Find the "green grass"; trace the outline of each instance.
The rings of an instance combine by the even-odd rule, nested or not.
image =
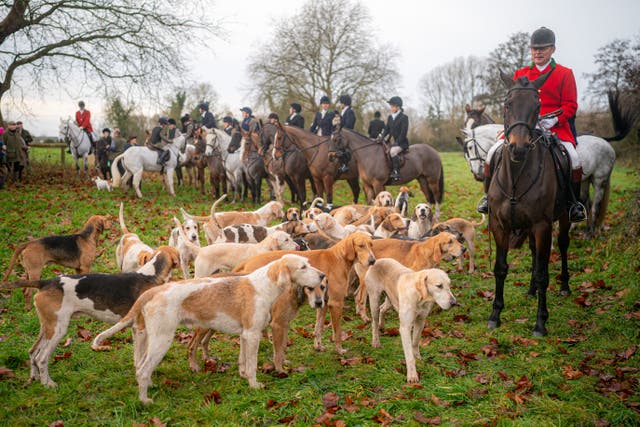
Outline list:
[[[490,332],[485,327],[492,303],[482,292],[493,290],[487,230],[481,226],[476,233],[478,271],[472,275],[457,273],[453,265],[442,265],[450,274],[454,294],[463,305],[448,311],[436,310],[429,318],[417,367],[421,378],[419,386],[407,386],[400,336],[382,335],[380,349],[370,348],[371,330],[356,317],[352,298],[347,299],[343,328],[353,335],[344,343],[349,352],[341,357],[332,350],[329,327],[322,336],[327,352],[315,352],[307,335],[313,330],[314,312],[305,306],[293,322],[287,354],[292,370],[282,379],[268,370],[272,346],[264,339],[260,348],[258,380],[266,384],[265,390],[251,390],[237,372],[238,337],[217,335],[210,352],[229,366],[224,372],[191,374],[186,359],[186,345],[176,341],[154,374],[153,404],[145,407],[138,402],[129,332],[116,335],[113,352],[95,353],[76,333],[80,325],[95,334],[107,328],[103,322],[80,317],[72,321],[69,331],[70,345],[56,349],[57,361],[51,360],[50,371],[59,388],[47,389],[38,383],[23,387],[28,377],[28,351],[37,336],[39,322],[34,312],[26,313],[21,292],[4,292],[0,298],[0,365],[12,369],[13,377],[0,376],[0,425],[47,425],[59,419],[66,425],[124,425],[164,423],[171,425],[312,425],[374,425],[380,423],[416,425],[422,422],[450,425],[637,425],[640,421],[638,392],[640,299],[639,276],[640,189],[637,170],[616,166],[613,178],[611,203],[604,233],[592,241],[583,240],[584,227],[573,230],[570,251],[571,297],[560,297],[554,278],[559,272],[559,260],[550,265],[552,281],[549,297],[548,337],[534,340],[531,335],[537,302],[525,297],[530,261],[526,249],[511,252],[502,327]],[[194,213],[207,214],[213,198],[189,188],[178,188],[176,199],[165,194],[158,179],[143,181],[144,200],[139,200],[116,189],[113,193],[100,192],[89,182],[78,178],[68,169],[64,177],[49,163],[58,161],[58,153],[34,151],[36,161],[25,184],[0,191],[0,233],[5,236],[0,248],[0,269],[5,270],[15,245],[32,237],[76,231],[91,214],[116,214],[120,201],[124,201],[126,225],[146,242],[155,245],[167,243],[171,220],[181,206]],[[443,153],[446,191],[442,217],[478,218],[475,209],[482,187],[473,180],[460,153]],[[96,271],[116,272],[114,251],[120,232],[117,223],[101,244],[106,250],[94,265]],[[331,419],[318,419],[325,414],[323,395],[336,394],[338,408]],[[342,183],[336,190],[338,203],[348,203],[350,192]],[[254,209],[253,205],[228,204],[223,209]],[[423,200],[414,184],[412,206]],[[59,269],[49,266],[42,277],[52,277]],[[397,327],[397,317],[390,314],[388,327]],[[219,392],[220,404],[206,397]]]

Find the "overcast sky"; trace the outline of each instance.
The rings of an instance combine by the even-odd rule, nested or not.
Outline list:
[[[586,80],[582,75],[594,71],[593,56],[599,48],[617,38],[635,38],[640,36],[640,0],[546,0],[522,2],[499,0],[458,0],[454,1],[408,0],[366,0],[365,4],[371,15],[376,38],[381,42],[394,44],[400,53],[398,65],[401,77],[398,95],[402,96],[407,106],[418,109],[422,107],[419,92],[419,80],[426,72],[459,56],[485,56],[500,43],[507,41],[510,35],[520,31],[531,32],[541,26],[550,27],[556,34],[556,61],[573,69],[578,83],[580,101],[585,102]],[[213,51],[208,60],[196,63],[191,71],[195,80],[211,83],[219,95],[219,102],[233,110],[251,103],[246,97],[247,78],[246,65],[250,54],[272,36],[274,22],[293,16],[300,8],[302,1],[275,0],[259,1],[216,0],[206,13],[223,20],[226,33],[223,39],[211,39]],[[75,113],[77,102],[62,91],[53,89],[43,98],[28,99],[35,118],[23,118],[26,127],[38,135],[56,135],[59,118]],[[94,128],[105,125],[102,101],[86,93],[84,97],[94,117]],[[18,112],[10,111],[5,113],[5,119],[17,119]],[[143,111],[150,115],[158,111]]]

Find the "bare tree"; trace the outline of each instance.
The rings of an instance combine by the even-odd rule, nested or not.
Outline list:
[[[21,94],[34,88],[43,90],[52,85],[76,89],[95,90],[112,88],[119,85],[123,91],[140,88],[149,98],[158,82],[179,76],[185,69],[184,63],[185,51],[179,50],[200,35],[210,35],[219,30],[219,26],[202,19],[198,10],[206,4],[203,0],[181,3],[179,7],[167,0],[146,0],[142,2],[134,0],[17,0],[0,2],[0,102],[13,91]]]
[[[480,76],[485,65],[484,60],[474,56],[470,56],[466,58],[459,57],[448,63],[437,67],[423,76],[420,83],[421,93],[430,119],[463,121],[463,109],[464,105],[473,101],[477,94],[485,91],[484,83]]]
[[[313,111],[317,109],[320,96],[327,95],[334,102],[342,93],[351,95],[356,113],[370,103],[389,97],[393,92],[398,75],[394,63],[396,55],[391,47],[378,45],[372,36],[373,31],[370,17],[365,7],[360,3],[349,0],[308,0],[295,16],[280,21],[275,24],[275,33],[252,57],[248,68],[252,84],[252,92],[258,103],[277,111],[289,102],[300,102],[304,109]]]

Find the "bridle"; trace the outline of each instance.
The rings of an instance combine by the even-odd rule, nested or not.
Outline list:
[[[504,132],[504,140],[505,144],[510,145],[509,137],[510,133],[518,126],[524,126],[527,128],[530,138],[533,138],[534,134],[534,129],[537,123],[537,118],[539,113],[540,107],[540,102],[536,107],[536,111],[535,115],[536,119],[536,123],[532,127],[527,121],[521,120],[516,121],[511,123],[507,126],[507,119],[506,115],[507,111],[506,102],[505,98],[504,117],[504,121],[505,125]],[[524,86],[526,87],[516,86],[508,90],[506,98],[508,99],[511,93],[515,91],[532,91],[538,94],[538,90],[534,87]],[[537,138],[531,142],[529,146],[529,151],[535,149],[535,144],[541,138]]]

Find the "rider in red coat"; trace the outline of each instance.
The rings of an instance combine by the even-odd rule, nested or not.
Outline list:
[[[541,119],[538,123],[539,127],[554,134],[559,142],[564,146],[571,160],[572,167],[571,176],[571,187],[569,214],[571,222],[580,222],[587,219],[585,207],[578,201],[582,177],[582,165],[576,150],[576,140],[569,121],[575,117],[578,105],[576,83],[572,70],[556,63],[552,56],[555,51],[555,35],[552,30],[542,27],[533,32],[530,44],[532,61],[531,65],[517,70],[514,75],[514,80],[524,76],[532,81],[543,75],[548,74],[547,79],[539,89],[540,109],[541,116],[562,108],[562,113],[557,117]],[[498,141],[488,152],[485,167],[485,195],[490,183],[491,175],[489,166],[493,155],[497,148],[502,145],[502,141]],[[488,205],[486,195],[478,207],[478,211],[482,213],[488,213]]]
[[[79,101],[78,105],[79,109],[76,113],[75,117],[77,125],[88,134],[91,143],[92,149],[96,150],[95,149],[95,143],[93,139],[93,129],[91,123],[91,115],[90,111],[85,109],[85,105],[84,101]]]

